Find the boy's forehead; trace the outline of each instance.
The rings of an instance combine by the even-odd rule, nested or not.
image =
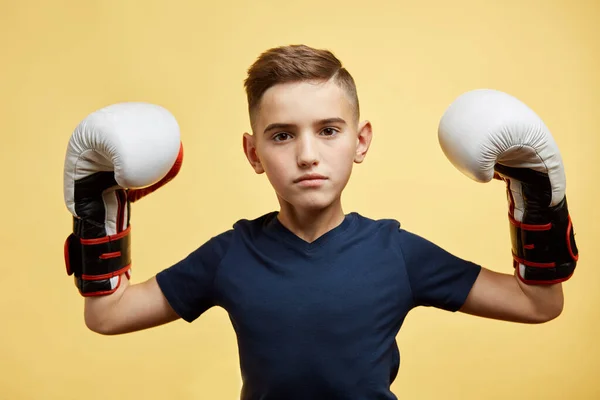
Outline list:
[[[276,85],[268,89],[264,94],[261,100],[256,119],[257,125],[265,125],[276,122],[293,122],[298,123],[304,120],[311,120],[338,117],[346,119],[352,115],[352,108],[349,98],[343,89],[331,81],[326,82],[304,81]]]

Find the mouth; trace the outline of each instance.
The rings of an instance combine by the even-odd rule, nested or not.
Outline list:
[[[307,188],[315,188],[313,189],[319,188],[324,185],[324,183],[328,178],[324,176],[317,174],[308,174],[300,177],[293,182],[300,187]]]
[[[328,178],[324,176],[319,174],[308,174],[300,177],[295,180],[294,179],[294,183],[298,183],[305,182],[314,181],[312,182],[322,181],[327,179]]]

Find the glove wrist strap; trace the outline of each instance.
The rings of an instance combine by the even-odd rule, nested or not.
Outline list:
[[[74,233],[68,236],[65,242],[64,254],[67,274],[75,276],[75,283],[82,295],[87,296],[110,294],[118,288],[118,284],[114,282],[121,274],[129,272],[131,263],[131,225],[126,230],[114,235],[110,235],[98,238],[82,238]]]
[[[568,210],[566,196],[557,206],[541,209],[526,211],[521,222],[516,221],[509,213],[510,231],[512,242],[513,266],[517,269],[519,278],[527,284],[548,284],[557,283],[568,280],[574,272],[578,258],[578,250],[575,242],[572,222]]]

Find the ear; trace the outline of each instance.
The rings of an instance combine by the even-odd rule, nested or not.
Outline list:
[[[355,163],[362,163],[368,151],[372,138],[372,127],[370,121],[364,121],[359,124],[358,128],[357,145],[354,160]]]
[[[257,153],[256,145],[254,136],[248,133],[243,133],[243,146],[244,152],[250,164],[258,175],[264,172],[264,168],[263,168]]]

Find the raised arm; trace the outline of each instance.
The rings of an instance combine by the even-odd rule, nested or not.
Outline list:
[[[527,285],[518,278],[516,273],[512,275],[499,273],[483,267],[460,311],[469,314],[482,317],[521,323],[544,323],[556,318],[561,314],[564,302],[562,284],[560,283],[548,285]]]
[[[154,277],[142,283],[130,285],[131,247],[131,204],[161,187],[174,178],[180,170],[183,154],[178,125],[174,117],[162,107],[141,103],[122,103],[108,106],[89,115],[77,126],[69,141],[65,162],[64,179],[65,202],[73,217],[73,231],[65,242],[65,261],[68,275],[72,275],[80,294],[85,297],[85,323],[93,331],[104,334],[119,334],[147,328],[175,320],[178,316],[165,299]]]
[[[85,324],[91,331],[106,335],[114,335],[133,332],[161,325],[179,319],[179,317],[166,300],[156,281],[156,277],[151,278],[144,282],[130,285],[126,276],[122,275],[120,284],[115,292],[109,295],[88,297],[85,298]]]
[[[566,198],[566,179],[560,152],[550,132],[543,122],[528,106],[508,94],[493,90],[474,90],[458,97],[445,112],[440,122],[438,133],[442,149],[453,165],[466,175],[478,182],[488,182],[494,179],[504,182],[506,190],[514,275],[504,274],[482,269],[461,310],[469,314],[517,322],[536,323],[548,321],[561,314],[563,306],[563,293],[561,283],[571,278],[578,262],[578,252]]]

